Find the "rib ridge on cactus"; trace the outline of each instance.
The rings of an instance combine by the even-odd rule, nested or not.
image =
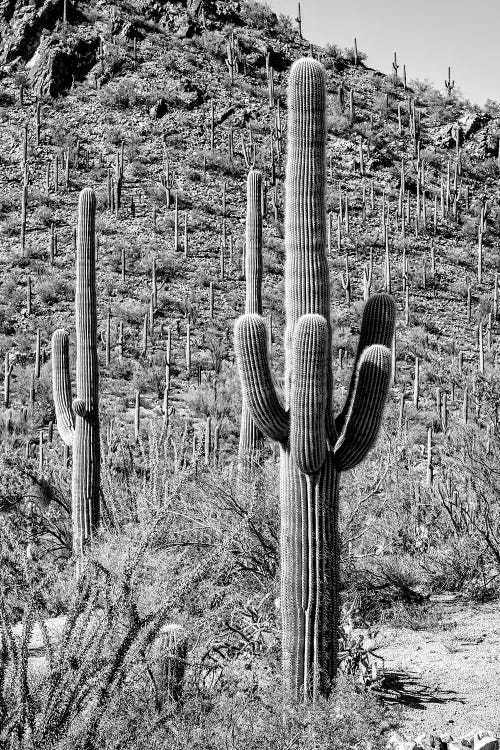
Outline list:
[[[391,367],[390,346],[394,335],[395,303],[389,294],[372,295],[365,306],[357,354],[346,404],[336,421],[332,412],[332,387],[330,295],[326,248],[326,219],[325,198],[326,176],[326,102],[325,73],[322,65],[311,57],[296,61],[291,70],[288,92],[288,146],[285,206],[285,307],[286,311],[284,405],[278,400],[267,356],[267,335],[265,321],[255,312],[239,318],[235,326],[235,348],[244,398],[255,422],[265,435],[280,443],[281,565],[281,597],[284,688],[293,699],[308,700],[328,693],[337,668],[339,613],[339,530],[338,475],[363,460],[377,438],[390,383]]]
[[[53,392],[58,430],[64,442],[73,448],[72,497],[73,549],[77,562],[77,574],[81,572],[85,545],[92,537],[99,524],[100,510],[99,490],[100,482],[99,395],[97,344],[97,311],[95,269],[96,254],[95,243],[95,224],[96,198],[93,190],[88,188],[81,191],[79,199],[76,262],[76,294],[75,298],[76,338],[76,397],[72,402],[69,363],[69,335],[64,329],[54,331],[52,342]]]

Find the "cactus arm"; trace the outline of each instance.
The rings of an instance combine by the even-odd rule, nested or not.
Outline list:
[[[246,292],[245,313],[250,314],[255,313],[261,315],[262,311],[262,244],[262,175],[260,171],[251,168],[247,178],[247,202],[245,272],[246,280]]]
[[[328,366],[329,336],[328,324],[324,317],[316,314],[311,314],[300,317],[294,330],[290,400],[290,450],[299,470],[307,474],[312,474],[318,471],[324,462],[326,453],[327,370]]]
[[[235,350],[242,386],[243,396],[249,408],[255,423],[262,433],[271,439],[283,443],[287,441],[289,433],[289,419],[288,414],[279,402],[274,386],[268,360],[267,334],[265,322],[259,315],[251,314],[239,317],[235,325]]]
[[[248,172],[247,183],[246,249],[246,290],[245,313],[262,315],[262,175],[260,171],[253,169]],[[252,462],[258,458],[264,444],[263,436],[253,421],[252,417],[244,398],[242,404],[238,458],[240,471],[250,468]]]
[[[75,421],[71,403],[72,398],[69,362],[69,335],[65,329],[57,329],[52,336],[52,344],[53,396],[56,415],[57,427],[60,435],[65,444],[69,446],[73,446],[75,427]]]
[[[375,442],[377,438],[390,385],[392,355],[390,350],[384,346],[375,344],[365,349],[361,356],[356,369],[352,400],[342,431],[334,448],[334,461],[338,471],[347,471],[361,462],[365,457]]]
[[[379,293],[371,296],[367,301],[364,308],[357,351],[354,363],[352,376],[347,397],[343,409],[336,418],[335,423],[337,436],[340,436],[344,428],[347,416],[351,408],[357,379],[358,366],[363,353],[366,348],[375,344],[379,344],[390,349],[394,334],[396,311],[396,305],[393,297],[386,293]]]

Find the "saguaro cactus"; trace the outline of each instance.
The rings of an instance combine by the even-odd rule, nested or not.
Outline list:
[[[395,310],[394,299],[385,293],[374,295],[366,302],[351,384],[344,408],[335,420],[332,410],[332,387],[330,297],[326,249],[325,183],[326,179],[325,73],[321,64],[310,57],[294,62],[290,76],[288,96],[288,158],[286,176],[285,235],[286,256],[285,275],[285,307],[286,313],[284,390],[285,406],[281,405],[275,390],[267,357],[266,323],[258,314],[247,314],[238,319],[235,328],[235,346],[243,393],[257,427],[268,437],[279,442],[281,470],[280,491],[281,513],[281,598],[283,641],[283,672],[285,689],[292,698],[306,700],[328,691],[336,671],[339,616],[339,588],[338,475],[362,461],[376,439],[390,382],[391,366],[390,344],[394,334]]]
[[[262,315],[262,299],[261,295],[262,273],[262,175],[260,171],[253,169],[249,173],[247,179],[246,251],[245,256],[246,300],[244,313]],[[254,462],[263,446],[263,436],[253,420],[245,398],[243,396],[238,457],[241,471],[246,469]]]
[[[100,460],[99,423],[98,401],[99,397],[97,344],[97,316],[95,270],[95,222],[96,200],[93,190],[85,189],[80,193],[79,202],[76,265],[76,296],[75,300],[76,322],[76,386],[77,396],[72,404],[69,362],[69,335],[63,328],[54,332],[52,340],[53,393],[58,429],[65,444],[73,447],[72,492],[73,545],[77,563],[77,574],[82,570],[84,545],[91,538],[99,523],[100,508],[99,497]]]

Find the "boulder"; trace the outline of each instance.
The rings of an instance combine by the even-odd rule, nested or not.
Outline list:
[[[158,99],[154,106],[150,108],[149,112],[150,116],[154,119],[161,119],[168,111],[169,105],[167,100],[163,97]]]
[[[500,745],[498,739],[490,735],[474,741],[474,750],[499,750]]]
[[[386,748],[389,750],[417,750],[417,743],[413,740],[409,740],[398,732],[393,732],[389,738],[386,744]]]

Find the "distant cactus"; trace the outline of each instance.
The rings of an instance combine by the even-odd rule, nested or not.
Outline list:
[[[455,81],[451,79],[451,69],[452,68],[448,67],[448,78],[445,82],[445,87],[447,92],[447,96],[450,98],[455,87]]]
[[[262,295],[261,291],[262,279],[262,175],[260,171],[252,169],[248,174],[247,183],[246,249],[245,257],[246,261],[245,276],[246,280],[246,292],[245,313],[262,315]],[[246,400],[243,398],[241,418],[238,459],[242,470],[249,466],[257,457],[263,446],[263,436],[253,420]]]
[[[375,294],[366,303],[352,379],[346,404],[336,420],[332,412],[332,392],[330,296],[326,251],[325,168],[326,127],[325,122],[326,93],[324,68],[315,59],[305,57],[293,64],[289,84],[285,230],[286,259],[285,272],[285,305],[287,321],[285,340],[284,408],[279,401],[270,372],[265,321],[257,314],[245,314],[235,324],[235,345],[243,393],[255,422],[265,435],[281,444],[281,599],[283,638],[283,670],[285,690],[293,697],[306,700],[328,692],[337,667],[339,612],[339,586],[338,473],[350,469],[364,459],[377,437],[391,376],[391,342],[394,334],[395,304],[388,294]]]
[[[95,222],[96,200],[93,190],[87,188],[82,191],[79,198],[75,309],[76,317],[76,398],[72,403],[69,361],[69,335],[63,328],[54,332],[52,341],[53,393],[58,430],[65,444],[73,447],[72,491],[73,547],[77,562],[77,575],[82,571],[84,547],[98,527],[100,512],[99,490],[100,476],[100,454],[98,401],[97,316],[95,269]]]

